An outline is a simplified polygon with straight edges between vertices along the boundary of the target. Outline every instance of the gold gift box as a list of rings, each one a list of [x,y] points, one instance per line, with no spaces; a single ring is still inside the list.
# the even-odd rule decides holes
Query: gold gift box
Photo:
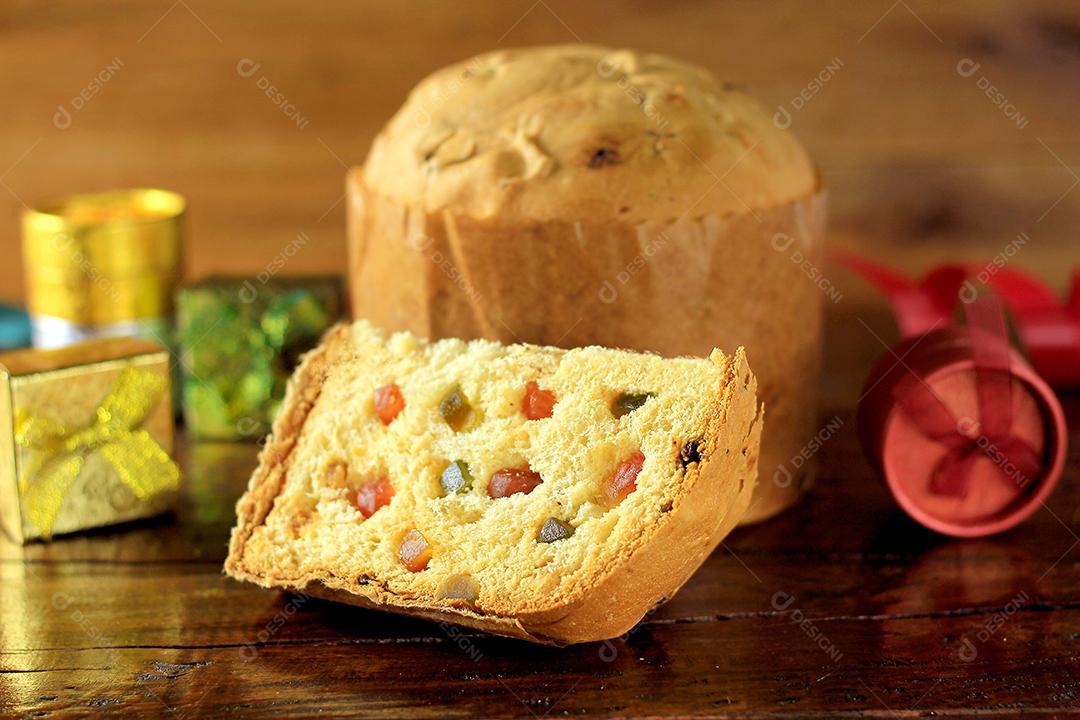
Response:
[[[15,541],[22,542],[156,515],[171,508],[180,482],[179,469],[171,457],[174,431],[168,351],[156,343],[136,338],[115,338],[90,341],[54,350],[21,350],[0,355],[0,524]]]

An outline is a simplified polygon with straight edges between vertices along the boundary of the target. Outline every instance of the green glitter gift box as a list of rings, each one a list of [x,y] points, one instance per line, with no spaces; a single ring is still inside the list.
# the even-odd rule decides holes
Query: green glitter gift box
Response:
[[[212,277],[180,289],[177,299],[178,339],[181,355],[183,416],[189,432],[197,438],[227,440],[259,438],[266,434],[283,398],[287,381],[302,354],[315,346],[324,332],[342,316],[342,281],[333,275],[281,278]]]

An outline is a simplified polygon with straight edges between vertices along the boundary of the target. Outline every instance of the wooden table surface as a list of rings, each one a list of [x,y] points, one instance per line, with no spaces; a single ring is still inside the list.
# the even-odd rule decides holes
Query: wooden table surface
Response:
[[[1020,527],[993,539],[956,542],[922,530],[902,515],[860,456],[850,411],[828,416],[840,430],[819,452],[824,475],[802,506],[770,522],[736,531],[677,595],[621,639],[557,649],[261,589],[225,578],[221,572],[234,504],[254,463],[254,445],[186,443],[181,454],[187,488],[176,517],[22,548],[5,540],[0,546],[0,710],[49,718],[66,710],[121,712],[176,718],[294,716],[440,717],[579,717],[640,715],[817,716],[1015,715],[1080,716],[1080,445],[1080,395],[1064,397],[1074,429],[1066,481],[1045,506]]]
[[[819,3],[532,0],[408,3],[336,0],[314,4],[194,0],[108,3],[65,0],[54,3],[10,3],[0,27],[0,96],[0,299],[19,302],[23,289],[17,225],[22,206],[62,193],[152,184],[179,190],[190,199],[187,271],[191,279],[215,271],[257,273],[302,231],[311,241],[287,263],[287,272],[338,271],[344,260],[343,176],[417,79],[441,65],[496,47],[581,40],[678,54],[750,86],[768,106],[792,110],[792,128],[817,160],[830,191],[830,240],[918,272],[945,258],[989,262],[1022,233],[1028,239],[1011,262],[1063,290],[1069,270],[1080,262],[1080,5],[1056,2],[885,0]],[[335,715],[385,717],[673,715],[792,716],[1078,716],[1080,708],[1080,394],[1064,395],[1073,446],[1061,488],[1031,520],[999,538],[962,542],[935,536],[906,521],[865,463],[855,441],[853,407],[863,376],[895,333],[880,301],[848,273],[826,268],[843,299],[829,306],[821,421],[840,428],[819,452],[820,483],[800,507],[769,523],[735,532],[679,594],[623,639],[557,650],[261,590],[225,579],[220,572],[235,502],[254,463],[254,446],[181,443],[186,492],[176,517],[23,547],[0,538],[0,715],[60,716],[122,712],[177,718]],[[236,65],[249,58],[306,121],[301,128]],[[122,63],[87,103],[75,100],[99,72]],[[805,102],[797,100],[830,65],[835,71]],[[72,114],[70,124],[52,122],[60,107]]]

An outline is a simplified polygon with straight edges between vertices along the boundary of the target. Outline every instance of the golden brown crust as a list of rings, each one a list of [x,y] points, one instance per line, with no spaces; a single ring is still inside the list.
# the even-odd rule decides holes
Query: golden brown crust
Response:
[[[438,71],[419,83],[374,141],[363,170],[354,171],[387,195],[436,213],[446,209],[475,218],[536,221],[610,216],[633,221],[672,219],[686,212],[689,205],[697,200],[696,212],[721,216],[744,213],[747,204],[756,209],[768,208],[814,192],[818,184],[813,164],[797,140],[774,122],[772,114],[740,87],[722,82],[706,69],[662,55],[580,44],[495,50]]]
[[[683,495],[674,497],[664,521],[648,529],[611,564],[614,569],[596,578],[579,595],[556,598],[546,607],[501,616],[480,613],[471,607],[446,608],[433,605],[430,599],[401,597],[387,590],[376,578],[343,577],[326,568],[288,577],[250,557],[247,545],[255,529],[265,521],[283,484],[292,451],[331,367],[349,356],[349,327],[339,326],[331,330],[321,346],[306,357],[290,386],[283,408],[246,493],[237,504],[238,523],[233,532],[225,570],[232,577],[266,586],[280,587],[351,604],[458,624],[502,635],[558,645],[616,637],[630,629],[650,607],[672,596],[737,522],[749,503],[754,480],[762,418],[755,401],[756,385],[741,348],[733,360],[716,353],[712,358],[724,369],[723,394],[719,396],[707,435],[714,444],[706,447],[696,470],[691,466]]]
[[[321,344],[306,356],[289,384],[287,395],[281,411],[275,421],[272,432],[259,456],[259,463],[250,480],[247,490],[237,502],[237,523],[231,534],[229,551],[224,570],[234,577],[258,581],[245,563],[244,549],[256,527],[263,523],[284,483],[289,457],[296,444],[308,415],[318,399],[323,383],[335,357],[345,351],[349,335],[349,326],[340,324],[328,331]]]

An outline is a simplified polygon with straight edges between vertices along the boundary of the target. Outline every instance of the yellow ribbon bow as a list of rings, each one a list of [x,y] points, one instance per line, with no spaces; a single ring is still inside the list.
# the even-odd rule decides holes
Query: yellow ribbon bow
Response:
[[[96,452],[106,460],[120,479],[142,502],[158,493],[178,488],[180,475],[177,465],[146,430],[138,429],[158,403],[165,389],[165,377],[129,365],[120,374],[95,412],[95,419],[87,426],[70,431],[53,420],[23,412],[16,418],[15,441],[19,446],[36,451],[34,459],[21,475],[19,486],[28,519],[45,538],[51,536],[54,523],[70,488],[81,472],[86,458]]]

